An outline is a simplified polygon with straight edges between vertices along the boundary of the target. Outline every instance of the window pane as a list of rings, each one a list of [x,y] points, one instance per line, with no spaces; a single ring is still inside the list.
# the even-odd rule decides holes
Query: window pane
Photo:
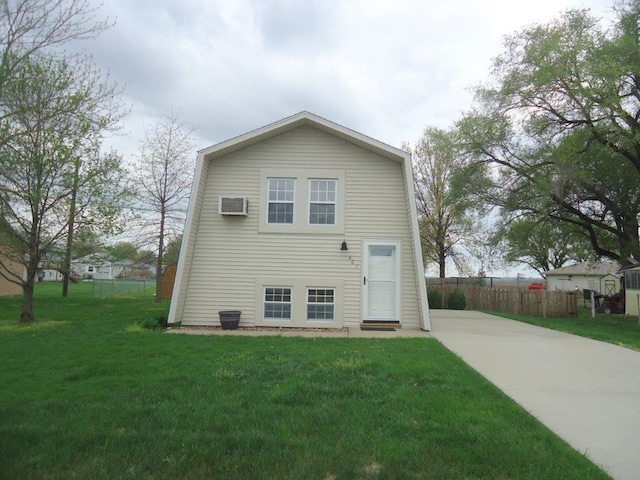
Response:
[[[267,319],[282,319],[291,320],[291,288],[281,287],[265,287],[264,318]]]
[[[284,224],[293,224],[293,215],[295,195],[295,179],[273,179],[268,179],[268,206],[267,223]]]
[[[334,320],[334,305],[307,305],[307,316],[308,320]]]
[[[334,291],[333,289],[308,289],[308,303],[333,303],[333,299]]]
[[[293,213],[294,205],[291,203],[270,203],[268,207],[268,223],[289,224],[293,224]]]
[[[335,225],[335,204],[310,204],[310,213],[309,222],[310,224],[325,225]]]
[[[309,181],[309,223],[315,225],[335,225],[336,221],[335,216],[336,190],[337,180],[314,179]]]
[[[371,247],[370,252],[372,256],[392,256],[393,252],[393,247],[379,246],[374,246],[376,247]]]
[[[312,320],[319,321],[325,320],[330,321],[334,321],[334,311],[335,307],[334,302],[335,289],[324,289],[310,288],[307,292],[307,320]]]

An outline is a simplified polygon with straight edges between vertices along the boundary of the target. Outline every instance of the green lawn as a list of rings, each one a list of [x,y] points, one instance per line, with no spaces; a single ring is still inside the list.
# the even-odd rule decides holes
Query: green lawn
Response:
[[[19,299],[0,299],[0,478],[15,479],[366,479],[609,479],[584,456],[577,453],[433,339],[329,339],[169,335],[136,327],[138,322],[166,314],[167,304],[156,306],[148,295],[93,299],[87,285],[72,285],[70,299],[59,299],[59,285],[37,285],[36,325],[18,326]]]
[[[592,318],[590,309],[579,307],[577,317],[561,318],[547,318],[516,315],[505,313],[491,312],[492,314],[536,325],[582,336],[618,345],[640,351],[640,325],[637,317],[613,314],[596,313],[596,318]]]

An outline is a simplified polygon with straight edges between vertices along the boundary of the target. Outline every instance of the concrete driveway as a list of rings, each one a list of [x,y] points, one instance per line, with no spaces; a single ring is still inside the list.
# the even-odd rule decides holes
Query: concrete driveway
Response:
[[[440,310],[431,310],[432,335],[476,370],[526,409],[576,449],[586,455],[616,479],[640,480],[640,353],[617,346],[477,312]]]

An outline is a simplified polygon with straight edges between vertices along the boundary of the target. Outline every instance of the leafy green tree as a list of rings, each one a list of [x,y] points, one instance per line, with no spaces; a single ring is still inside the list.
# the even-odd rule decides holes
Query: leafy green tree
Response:
[[[522,217],[509,222],[501,229],[494,239],[494,243],[502,245],[504,249],[503,254],[507,262],[522,263],[535,270],[542,275],[547,271],[561,267],[572,261],[577,262],[596,259],[590,247],[589,241],[580,230],[566,223],[542,219],[538,220],[532,218]]]
[[[468,207],[464,197],[454,195],[450,188],[450,182],[455,172],[459,156],[453,132],[435,128],[426,128],[423,134],[414,147],[404,146],[412,152],[413,159],[414,179],[421,240],[425,261],[434,262],[438,267],[440,278],[445,278],[447,261],[451,259],[459,272],[468,272],[463,246],[464,240],[472,228]]]
[[[66,170],[53,173],[51,164],[69,158],[72,147],[63,141],[64,133],[55,133],[53,127],[58,120],[61,132],[67,128],[81,99],[74,98],[74,92],[63,90],[73,83],[61,63],[54,66],[55,61],[64,56],[58,49],[68,42],[95,37],[111,25],[106,21],[96,21],[96,15],[100,7],[87,0],[0,0],[0,123],[0,145],[4,151],[2,165],[6,170],[0,172],[0,240],[6,253],[26,265],[27,278],[13,277],[6,265],[0,264],[0,275],[24,287],[24,301],[21,319],[26,322],[33,321],[33,273],[39,261],[46,257],[47,250],[60,240],[58,229],[50,227],[54,222],[62,219],[62,206],[65,198],[52,188],[61,184],[63,178],[69,178]],[[22,161],[25,156],[30,158],[29,167],[21,170],[13,162]],[[50,147],[57,142],[60,148],[57,155],[49,155]],[[65,93],[71,96],[64,103],[61,99]]]
[[[477,89],[478,104],[456,125],[472,167],[485,166],[480,179],[470,176],[466,188],[490,204],[500,206],[506,214],[532,216],[537,220],[559,221],[578,228],[589,241],[594,254],[625,262],[628,257],[640,258],[640,243],[638,237],[638,219],[640,215],[640,52],[638,46],[638,6],[636,1],[621,5],[616,28],[611,33],[602,31],[597,21],[587,11],[568,11],[559,19],[548,24],[532,26],[507,39],[504,53],[494,61],[491,85]]]
[[[122,241],[110,246],[105,248],[105,249],[111,258],[118,261],[129,260],[135,261],[138,257],[138,248],[131,242]]]
[[[183,235],[178,235],[168,243],[164,257],[164,264],[167,265],[175,264],[178,262],[182,241]]]
[[[67,59],[25,59],[15,70],[13,80],[5,84],[2,93],[3,110],[8,113],[2,123],[3,140],[0,144],[0,235],[11,253],[11,257],[25,264],[26,278],[18,280],[24,291],[21,322],[33,322],[33,290],[38,266],[49,251],[67,237],[69,222],[69,205],[75,188],[88,189],[98,178],[94,176],[86,176],[74,187],[73,180],[76,173],[77,159],[91,149],[97,135],[101,132],[112,128],[119,119],[118,110],[112,102],[115,94],[113,87],[103,84],[95,70],[81,59],[70,63]],[[104,156],[97,155],[93,165],[100,165],[100,171],[109,172]],[[95,222],[100,207],[86,204]]]
[[[151,250],[143,249],[144,250],[139,250],[136,256],[135,261],[141,263],[151,265],[155,264],[157,260],[157,256],[155,252]]]
[[[96,235],[107,235],[121,232],[125,219],[123,214],[128,208],[133,196],[133,192],[128,183],[128,175],[122,164],[121,156],[112,151],[105,154],[100,151],[103,130],[109,129],[115,115],[104,122],[88,123],[93,127],[84,131],[76,130],[73,134],[80,135],[90,144],[82,149],[79,145],[78,153],[73,160],[73,176],[69,179],[70,195],[67,202],[68,216],[65,254],[62,268],[63,278],[63,296],[67,296],[76,230],[91,232]],[[112,105],[114,114],[117,110],[115,101]],[[116,93],[108,90],[108,97]]]
[[[22,63],[35,56],[42,58],[58,54],[55,49],[71,41],[94,38],[111,26],[108,21],[97,21],[96,16],[100,7],[89,0],[0,0],[0,101],[5,85],[13,81]],[[11,115],[11,111],[3,110],[2,117]]]
[[[102,251],[104,247],[103,242],[99,234],[92,229],[88,228],[81,228],[77,230],[73,239],[72,252],[72,258],[74,259],[82,257]]]
[[[486,282],[485,278],[488,272],[501,269],[505,265],[505,261],[502,243],[494,241],[496,235],[494,221],[486,218],[474,218],[474,228],[469,234],[465,241],[465,248],[475,264],[479,267],[476,276],[478,279],[477,284],[480,286],[485,286]]]

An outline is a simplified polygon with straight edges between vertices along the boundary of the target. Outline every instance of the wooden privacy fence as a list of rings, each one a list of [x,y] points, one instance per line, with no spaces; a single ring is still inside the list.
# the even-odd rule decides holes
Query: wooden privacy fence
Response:
[[[462,291],[466,298],[468,310],[478,310],[510,313],[520,315],[527,315],[543,317],[565,317],[577,315],[578,309],[578,294],[574,292],[538,290],[503,289],[492,289],[480,287],[471,287],[465,286],[461,287],[447,286],[429,286],[428,291],[436,290],[442,293],[444,309],[446,306],[449,293],[455,289]]]
[[[162,274],[161,279],[161,298],[166,299],[171,299],[173,290],[177,268],[177,264],[172,264],[167,266]]]

